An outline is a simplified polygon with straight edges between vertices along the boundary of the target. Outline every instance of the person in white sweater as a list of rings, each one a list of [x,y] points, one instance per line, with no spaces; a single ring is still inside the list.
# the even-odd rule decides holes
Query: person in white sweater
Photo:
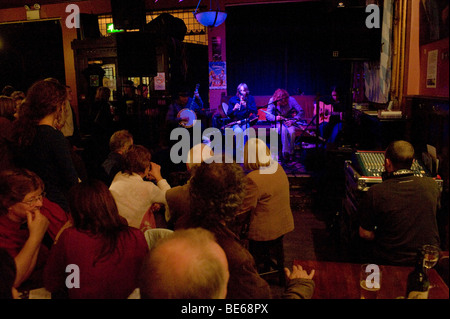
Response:
[[[142,230],[149,227],[156,228],[153,212],[155,205],[166,205],[165,193],[171,187],[166,180],[161,175],[161,166],[155,163],[151,162],[151,153],[147,148],[141,145],[132,145],[125,156],[125,169],[116,174],[109,188],[114,198],[119,211],[119,214],[127,220],[128,225]]]

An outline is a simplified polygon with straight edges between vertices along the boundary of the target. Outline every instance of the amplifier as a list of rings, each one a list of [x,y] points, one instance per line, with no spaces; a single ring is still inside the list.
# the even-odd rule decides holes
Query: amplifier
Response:
[[[384,171],[384,151],[358,151],[353,154],[352,159],[345,162],[346,177],[351,179],[347,182],[354,185],[347,185],[347,187],[355,188],[361,191],[365,191],[374,184],[382,182],[382,174]],[[411,169],[414,173],[415,176],[424,177],[432,177],[431,175],[420,160],[416,158],[413,163]],[[442,191],[443,183],[442,179],[438,176],[433,178],[435,179],[439,186],[440,191]]]

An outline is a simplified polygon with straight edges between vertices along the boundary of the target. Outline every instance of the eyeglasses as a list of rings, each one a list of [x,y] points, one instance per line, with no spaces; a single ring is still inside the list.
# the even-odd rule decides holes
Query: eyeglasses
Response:
[[[33,207],[38,201],[42,201],[46,194],[47,193],[43,192],[41,194],[26,201],[22,201],[22,203],[26,204],[31,207]]]

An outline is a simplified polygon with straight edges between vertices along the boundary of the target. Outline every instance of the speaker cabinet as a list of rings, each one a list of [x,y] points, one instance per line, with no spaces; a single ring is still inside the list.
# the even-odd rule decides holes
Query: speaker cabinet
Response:
[[[381,33],[382,9],[380,6],[380,28],[368,28],[366,25],[366,19],[370,13],[365,13],[365,6],[359,7],[351,7],[337,8],[332,11],[329,19],[331,28],[332,36],[330,50],[330,55],[332,59],[343,60],[359,60],[364,61],[379,60],[381,47]]]
[[[111,0],[111,6],[112,12],[113,22],[115,29],[130,30],[138,29],[143,31],[146,21],[146,17],[145,0]]]
[[[118,74],[122,76],[146,76],[153,77],[157,75],[156,43],[153,35],[142,32],[125,32],[116,34],[117,46]]]
[[[98,15],[92,14],[90,14],[80,13],[80,27],[78,30],[78,40],[93,39],[100,38],[101,34],[99,28],[98,19]]]

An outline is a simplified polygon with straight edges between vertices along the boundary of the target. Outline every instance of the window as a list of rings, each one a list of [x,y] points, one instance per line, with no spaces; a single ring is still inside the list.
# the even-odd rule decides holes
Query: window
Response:
[[[187,32],[183,42],[199,44],[208,45],[207,29],[208,28],[198,23],[193,14],[193,11],[185,9],[181,9],[177,10],[168,10],[156,11],[146,14],[146,22],[148,23],[157,17],[162,13],[169,13],[175,17],[183,20],[187,28]],[[107,25],[113,23],[112,15],[100,15],[98,19],[100,32],[103,36],[107,36],[111,33],[107,33]]]

